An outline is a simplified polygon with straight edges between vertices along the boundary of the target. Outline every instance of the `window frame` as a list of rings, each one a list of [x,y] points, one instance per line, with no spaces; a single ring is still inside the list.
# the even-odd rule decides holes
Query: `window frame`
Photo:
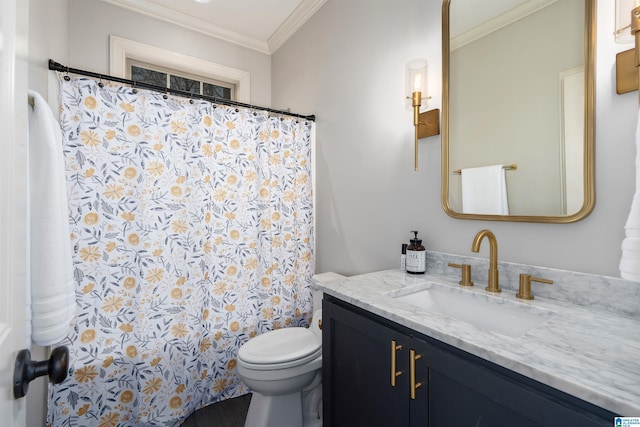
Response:
[[[110,74],[117,77],[126,78],[127,72],[128,60],[154,65],[176,71],[199,76],[208,79],[226,82],[235,85],[235,101],[250,104],[250,73],[246,71],[208,61],[198,58],[115,36],[110,34]]]
[[[226,88],[230,91],[231,98],[219,97],[222,99],[227,99],[231,101],[237,101],[236,96],[236,85],[230,82],[217,79],[213,79],[206,76],[192,74],[188,72],[180,70],[175,70],[161,66],[157,64],[151,64],[135,60],[131,58],[127,58],[126,65],[126,73],[125,78],[133,80],[133,72],[132,67],[136,67],[150,71],[162,73],[166,75],[165,87],[171,88],[171,77],[175,77],[189,79],[199,83],[199,90],[198,95],[208,96],[203,93],[204,89],[204,84],[209,84],[215,86]]]

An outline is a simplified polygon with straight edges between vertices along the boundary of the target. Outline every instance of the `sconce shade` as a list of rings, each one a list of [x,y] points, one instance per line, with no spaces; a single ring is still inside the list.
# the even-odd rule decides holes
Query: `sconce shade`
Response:
[[[631,43],[635,40],[633,35],[631,32],[631,11],[636,7],[640,6],[640,0],[616,0],[615,5],[615,39],[616,43]]]
[[[427,70],[426,60],[416,60],[410,62],[407,66],[407,96],[411,97],[414,92],[426,92]]]

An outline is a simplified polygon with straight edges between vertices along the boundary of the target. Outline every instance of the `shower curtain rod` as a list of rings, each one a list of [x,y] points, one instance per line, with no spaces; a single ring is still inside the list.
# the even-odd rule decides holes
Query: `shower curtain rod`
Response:
[[[108,80],[130,85],[135,88],[141,88],[163,93],[169,93],[188,98],[195,98],[205,100],[214,103],[240,107],[257,110],[265,111],[276,114],[305,119],[306,120],[315,121],[315,115],[302,115],[282,110],[273,109],[266,107],[253,105],[229,100],[222,98],[206,96],[189,92],[145,83],[108,75],[101,74],[83,70],[67,67],[49,58],[49,70],[82,75],[96,78],[104,80]]]

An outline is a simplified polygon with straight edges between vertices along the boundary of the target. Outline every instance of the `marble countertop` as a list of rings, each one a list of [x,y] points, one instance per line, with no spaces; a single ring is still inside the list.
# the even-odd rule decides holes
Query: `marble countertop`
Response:
[[[394,299],[384,293],[408,287],[433,282],[460,289],[456,278],[429,274],[415,276],[396,269],[359,275],[320,284],[319,288],[325,293],[504,367],[623,416],[640,416],[640,318],[537,296],[530,303],[517,299],[513,291],[506,289],[496,297],[550,310],[554,312],[546,321],[516,338],[508,336],[450,317],[433,313],[411,304]],[[467,291],[487,295],[484,285],[478,283]]]

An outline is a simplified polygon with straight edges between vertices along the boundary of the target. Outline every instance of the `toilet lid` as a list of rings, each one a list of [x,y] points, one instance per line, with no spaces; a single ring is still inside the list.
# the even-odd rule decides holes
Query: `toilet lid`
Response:
[[[264,365],[280,364],[303,359],[313,356],[319,355],[321,351],[321,339],[313,332],[306,328],[300,327],[287,328],[270,331],[251,339],[239,349],[238,356],[240,360],[251,364]]]

